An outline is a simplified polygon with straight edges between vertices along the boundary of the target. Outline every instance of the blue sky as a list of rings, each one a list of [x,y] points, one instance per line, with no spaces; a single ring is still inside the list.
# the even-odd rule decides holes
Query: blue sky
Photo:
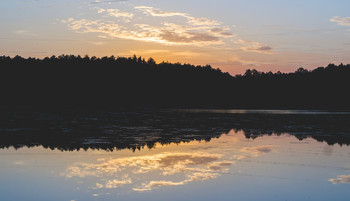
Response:
[[[340,0],[303,0],[285,1],[269,0],[265,1],[251,0],[240,1],[236,0],[179,0],[175,1],[165,0],[126,0],[108,1],[98,0],[5,0],[0,2],[0,24],[2,28],[0,32],[0,54],[13,56],[18,54],[27,57],[41,57],[63,54],[72,54],[104,56],[131,56],[135,54],[146,57],[154,57],[158,62],[165,61],[199,64],[210,64],[232,74],[241,73],[248,68],[254,68],[265,71],[275,71],[280,70],[286,72],[293,71],[302,66],[310,69],[330,63],[350,63],[350,14],[348,10],[350,6],[350,1]]]

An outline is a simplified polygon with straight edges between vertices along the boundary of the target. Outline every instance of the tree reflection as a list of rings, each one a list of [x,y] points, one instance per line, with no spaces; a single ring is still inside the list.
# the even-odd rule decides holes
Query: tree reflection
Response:
[[[279,135],[287,133],[296,136],[300,141],[310,137],[321,142],[325,142],[329,144],[350,145],[350,114],[325,114],[321,115],[301,114],[238,114],[216,113],[198,113],[168,110],[116,110],[112,111],[96,110],[53,110],[49,111],[27,110],[22,109],[15,112],[2,109],[0,119],[0,148],[12,147],[16,148],[42,146],[46,148],[67,151],[93,149],[113,150],[118,149],[130,149],[135,150],[145,148],[153,148],[156,143],[164,144],[197,141],[209,141],[231,131],[243,131],[247,139],[252,139],[266,135]]]

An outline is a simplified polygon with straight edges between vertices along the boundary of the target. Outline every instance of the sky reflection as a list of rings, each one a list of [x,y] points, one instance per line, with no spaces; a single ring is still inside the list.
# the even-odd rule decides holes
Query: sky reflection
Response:
[[[24,199],[24,195],[14,193],[13,189],[21,189],[21,193],[29,189],[26,200],[44,200],[49,197],[53,200],[113,200],[117,198],[124,200],[152,199],[157,200],[213,200],[212,192],[216,192],[217,200],[231,200],[233,195],[242,200],[268,200],[279,200],[287,196],[294,200],[305,200],[305,195],[310,195],[313,200],[325,200],[332,197],[341,200],[348,191],[350,180],[349,174],[350,166],[347,160],[350,153],[349,147],[337,145],[330,146],[323,142],[319,142],[310,138],[300,141],[296,138],[287,134],[279,136],[274,135],[259,137],[255,139],[247,139],[243,133],[231,131],[229,134],[213,139],[209,142],[200,141],[165,145],[158,144],[152,149],[145,148],[135,152],[128,150],[111,151],[95,150],[64,152],[40,148],[22,148],[16,151],[12,149],[5,149],[0,151],[1,162],[0,169],[1,180],[0,187],[6,193],[0,194],[0,200],[13,200]],[[250,194],[247,189],[256,189],[254,195]],[[35,178],[36,185],[31,185],[30,178]],[[44,190],[44,194],[39,198],[37,192]],[[59,194],[56,198],[52,198],[52,192]],[[298,191],[298,195],[291,194],[291,190]],[[276,194],[274,199],[270,199],[272,194]],[[16,183],[17,187],[8,184]]]
[[[336,178],[333,178],[328,181],[332,182],[334,184],[350,184],[350,175],[341,175]]]

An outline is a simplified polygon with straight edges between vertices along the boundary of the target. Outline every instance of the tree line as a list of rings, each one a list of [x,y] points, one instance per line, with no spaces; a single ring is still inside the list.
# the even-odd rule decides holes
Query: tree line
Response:
[[[179,108],[245,108],[274,109],[350,109],[350,99],[347,94],[350,83],[350,65],[338,65],[330,64],[326,67],[319,67],[313,70],[308,70],[301,68],[292,73],[284,73],[260,72],[254,69],[249,69],[242,75],[233,76],[209,65],[197,66],[187,64],[163,62],[157,64],[153,58],[146,59],[135,55],[131,57],[96,57],[68,55],[59,55],[41,59],[31,58],[0,56],[0,86],[1,94],[0,107],[25,106],[64,107],[152,107]]]

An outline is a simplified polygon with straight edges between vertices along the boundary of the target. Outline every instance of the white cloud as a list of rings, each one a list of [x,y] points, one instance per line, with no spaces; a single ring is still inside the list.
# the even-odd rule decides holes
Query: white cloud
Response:
[[[105,9],[99,8],[98,11],[98,13],[102,13],[106,12],[107,13],[111,16],[118,18],[123,18],[125,22],[131,22],[129,21],[133,18],[134,14],[132,13],[121,11],[118,9]]]
[[[138,10],[139,10],[148,15],[154,16],[157,17],[168,17],[179,16],[183,17],[187,19],[187,23],[191,25],[200,26],[214,26],[219,25],[222,23],[215,20],[213,20],[201,17],[193,17],[188,14],[179,12],[172,12],[162,11],[162,10],[151,7],[143,6],[138,6],[134,8]]]
[[[341,17],[336,16],[331,19],[330,20],[331,22],[335,22],[339,24],[337,25],[346,26],[350,26],[350,17],[345,17],[341,18]]]
[[[106,3],[109,4],[119,2],[124,2],[128,0],[94,0],[96,1],[89,3],[92,4],[102,4]]]
[[[156,9],[152,7],[144,6],[137,6],[134,8],[141,11],[145,14],[158,17],[164,17],[179,16],[186,17],[187,15],[188,14],[177,12],[169,12],[161,11],[160,9]]]
[[[170,23],[164,23],[162,27],[158,27],[145,24],[135,24],[132,30],[125,27],[117,24],[113,22],[102,22],[99,20],[90,20],[84,19],[76,20],[72,18],[67,19],[69,20],[62,20],[62,22],[67,24],[69,28],[80,33],[101,33],[100,38],[117,38],[137,40],[148,42],[153,42],[174,45],[199,45],[222,44],[221,38],[205,30],[200,30],[187,26],[178,25]]]

